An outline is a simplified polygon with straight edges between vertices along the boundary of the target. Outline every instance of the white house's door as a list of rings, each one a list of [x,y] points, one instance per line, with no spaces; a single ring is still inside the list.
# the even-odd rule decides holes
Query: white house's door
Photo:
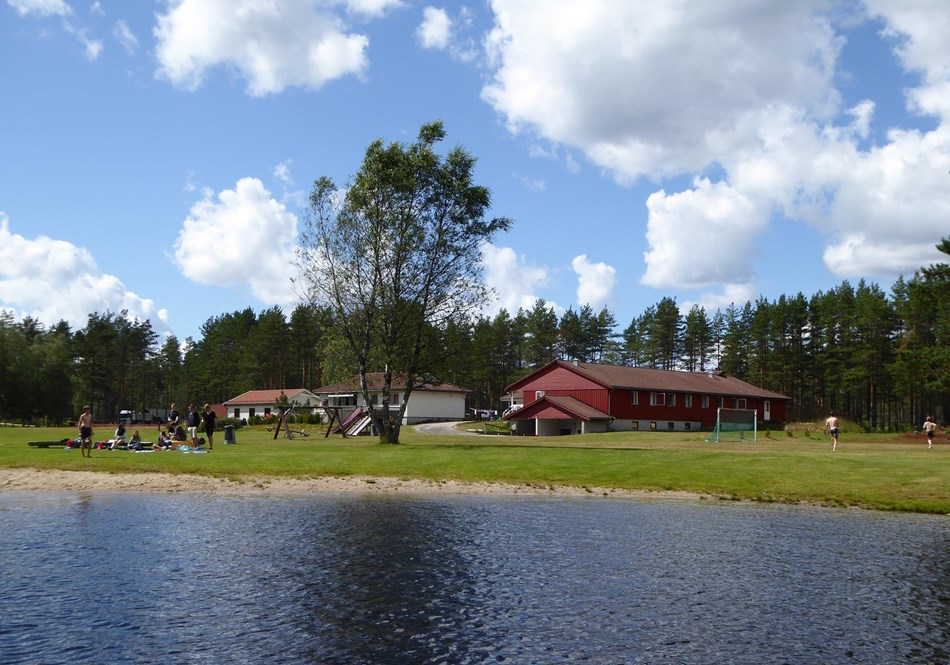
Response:
[[[770,401],[766,399],[763,403],[763,418],[766,422],[771,420],[770,409]]]

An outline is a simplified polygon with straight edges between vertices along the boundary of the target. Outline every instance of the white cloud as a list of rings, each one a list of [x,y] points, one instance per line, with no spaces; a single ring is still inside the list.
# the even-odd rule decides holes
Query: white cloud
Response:
[[[752,261],[756,252],[755,236],[765,226],[767,219],[762,209],[740,192],[723,182],[713,184],[707,179],[697,179],[691,189],[669,195],[661,190],[650,195],[647,202],[648,214],[647,237],[650,249],[645,254],[647,269],[641,280],[645,284],[656,287],[684,286],[691,287],[706,287],[720,283],[749,282],[753,276]]]
[[[246,79],[248,93],[255,96],[277,93],[289,86],[318,89],[328,82],[349,75],[361,75],[368,65],[367,52],[369,41],[366,36],[348,32],[341,19],[320,3],[316,4],[309,0],[272,0],[268,2],[242,3],[237,9],[231,0],[181,0],[170,5],[167,13],[158,16],[155,34],[157,41],[156,54],[161,65],[158,74],[176,85],[191,89],[199,88],[208,69],[221,66],[230,67]],[[380,0],[348,3],[351,10],[375,16],[396,3]]]
[[[634,3],[560,0],[492,0],[497,22],[486,43],[494,74],[482,94],[515,131],[528,127],[549,140],[580,147],[594,163],[609,169],[620,181],[628,182],[644,175],[656,177],[700,170],[722,154],[757,141],[756,128],[748,116],[766,108],[793,104],[823,118],[834,112],[838,96],[832,84],[835,59],[841,44],[825,19],[813,10],[827,4],[821,0],[761,5],[736,0],[711,3],[657,0]]]
[[[513,315],[521,308],[530,309],[538,298],[535,291],[548,283],[548,272],[544,268],[527,265],[523,256],[519,256],[510,247],[499,247],[486,243],[482,249],[481,262],[484,268],[485,283],[496,292],[497,300],[485,309],[486,312],[496,312],[505,309]],[[561,309],[552,302],[556,309]]]
[[[382,15],[389,9],[402,7],[405,4],[400,0],[345,0],[345,5],[349,11],[362,14],[373,17],[377,17]]]
[[[419,41],[423,48],[432,49],[444,49],[448,47],[452,34],[452,21],[445,10],[429,6],[423,9],[423,21],[417,29],[416,33]]]
[[[139,43],[137,38],[125,21],[120,19],[115,23],[112,34],[129,55],[136,53]]]
[[[593,309],[597,310],[614,303],[614,289],[616,285],[616,270],[611,266],[602,262],[591,263],[585,253],[573,259],[571,265],[578,277],[577,299],[579,305],[590,305]]]
[[[7,3],[22,16],[30,14],[35,14],[41,16],[68,16],[72,14],[72,9],[70,5],[63,0],[7,0]]]
[[[274,169],[273,173],[274,177],[280,181],[285,185],[292,186],[294,182],[290,168],[291,160],[287,160],[287,161],[279,163]]]
[[[70,22],[66,21],[63,28],[70,34],[71,34],[82,44],[86,58],[91,61],[95,61],[101,54],[104,47],[102,41],[94,38],[90,37],[86,28],[73,26]]]
[[[154,330],[163,331],[168,330],[168,311],[157,307],[151,299],[143,298],[127,289],[117,277],[101,272],[88,250],[68,242],[42,236],[32,239],[10,232],[8,216],[0,211],[0,306],[13,312],[17,319],[28,315],[49,326],[65,319],[74,329],[85,327],[90,313],[118,312],[127,309],[130,318],[151,321]]]
[[[237,182],[235,189],[220,191],[215,202],[212,192],[205,192],[205,197],[193,206],[177,238],[172,259],[184,276],[200,284],[231,287],[247,285],[256,299],[266,304],[289,304],[296,300],[292,287],[294,247],[296,240],[297,219],[283,204],[275,200],[259,179],[243,178]]]
[[[816,226],[826,239],[826,247],[816,247],[832,273],[844,276],[896,276],[940,258],[933,246],[945,234],[950,213],[950,126],[950,15],[943,0],[919,0],[909,4],[867,0],[867,16],[881,18],[900,64],[920,77],[920,85],[906,92],[909,108],[937,118],[941,124],[931,131],[891,128],[884,143],[871,146],[875,99],[866,99],[844,110],[834,79],[844,40],[835,23],[837,6],[829,0],[809,0],[793,3],[705,2],[693,0],[577,3],[570,0],[491,0],[496,24],[485,42],[492,76],[481,93],[514,132],[579,151],[621,183],[698,173],[712,166],[723,174],[719,183],[697,180],[685,192],[656,191],[648,200],[646,270],[641,281],[654,286],[719,289],[722,297],[751,291],[756,277],[756,247],[771,218],[777,214]]]

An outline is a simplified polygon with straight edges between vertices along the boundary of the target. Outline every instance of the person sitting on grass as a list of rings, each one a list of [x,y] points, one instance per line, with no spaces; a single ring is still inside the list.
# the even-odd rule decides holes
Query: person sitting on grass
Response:
[[[138,430],[133,432],[133,433],[128,445],[129,448],[135,450],[143,450],[143,444]]]
[[[172,446],[171,439],[165,431],[161,431],[159,435],[155,446],[155,450],[160,451],[164,451],[169,449]]]
[[[113,439],[109,446],[110,451],[125,446],[126,442],[126,432],[124,424],[120,423],[115,431]]]

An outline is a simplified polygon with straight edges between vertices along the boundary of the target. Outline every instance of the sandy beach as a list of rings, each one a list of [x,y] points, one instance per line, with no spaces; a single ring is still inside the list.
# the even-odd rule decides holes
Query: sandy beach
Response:
[[[369,477],[321,477],[317,478],[251,477],[238,480],[205,476],[161,473],[119,474],[83,471],[24,469],[1,469],[0,474],[0,492],[80,492],[84,493],[139,492],[173,493],[178,492],[254,495],[308,494],[313,493],[451,495],[496,495],[575,496],[675,500],[698,500],[712,497],[685,492],[659,492],[590,487],[545,486],[479,482],[470,483],[448,480],[433,481],[429,480]]]

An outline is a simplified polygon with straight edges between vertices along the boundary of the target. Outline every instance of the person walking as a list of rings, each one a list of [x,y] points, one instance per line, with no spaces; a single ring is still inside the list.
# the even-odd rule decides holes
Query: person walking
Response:
[[[833,445],[832,451],[835,452],[838,443],[839,429],[839,420],[834,411],[832,411],[826,421],[826,428],[831,436]]]
[[[206,403],[204,406],[202,417],[204,429],[207,439],[208,449],[213,451],[213,436],[215,428],[216,415],[211,408],[211,405]]]
[[[78,421],[80,444],[81,453],[83,457],[87,456],[91,458],[93,429],[92,431],[92,420],[91,407],[85,404],[82,414],[79,416]],[[88,445],[88,454],[85,452]]]
[[[936,428],[936,423],[932,420],[931,416],[927,416],[923,424],[923,428],[926,434],[928,442],[928,448],[932,448],[933,444],[934,435]]]

